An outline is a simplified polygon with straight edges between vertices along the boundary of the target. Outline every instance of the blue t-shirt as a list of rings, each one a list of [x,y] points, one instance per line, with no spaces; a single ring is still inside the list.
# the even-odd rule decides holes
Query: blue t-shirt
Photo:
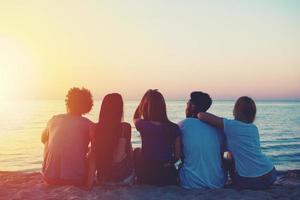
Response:
[[[142,143],[142,155],[143,159],[148,160],[167,161],[171,161],[173,157],[172,158],[173,153],[174,145],[176,137],[180,135],[180,131],[179,127],[175,124],[171,123],[162,123],[144,120],[145,119],[138,119],[135,124],[136,128],[140,132]]]
[[[232,120],[224,119],[224,130],[227,140],[228,148],[233,155],[233,160],[234,158],[236,170],[239,175],[245,177],[258,177],[263,175],[271,171],[274,167],[270,160],[261,152],[260,142],[258,129],[254,124],[250,123],[246,123],[236,120]]]
[[[184,159],[183,165],[179,172],[180,180],[180,185],[186,189],[199,188],[220,188],[224,186],[225,180],[224,172],[222,168],[222,157],[221,153],[222,139],[222,133],[215,128],[203,122],[198,119],[192,118],[188,118],[178,123],[181,130],[182,150],[183,151]]]

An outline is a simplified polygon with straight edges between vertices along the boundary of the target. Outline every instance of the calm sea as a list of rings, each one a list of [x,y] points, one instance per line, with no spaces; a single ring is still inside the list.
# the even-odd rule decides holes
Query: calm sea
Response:
[[[48,101],[0,102],[0,171],[38,171],[41,169],[43,146],[40,142],[40,136],[48,120],[53,115],[65,112],[64,101],[52,100]],[[257,103],[258,110],[256,122],[260,132],[262,151],[271,159],[278,169],[282,170],[293,169],[300,169],[300,102],[294,101],[261,101]],[[185,117],[185,101],[167,101],[169,119],[177,123]],[[215,101],[209,111],[224,117],[232,118],[233,101]],[[125,104],[125,120],[131,123],[132,119],[133,113],[138,103],[137,101],[127,101]],[[95,105],[91,113],[86,116],[96,123],[98,117],[100,102],[95,101]],[[132,143],[134,147],[140,146],[140,139],[138,134],[133,127],[133,134]]]

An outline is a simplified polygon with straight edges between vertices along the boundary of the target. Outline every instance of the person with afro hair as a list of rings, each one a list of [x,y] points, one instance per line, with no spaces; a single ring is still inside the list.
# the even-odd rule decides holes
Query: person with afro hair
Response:
[[[66,96],[66,113],[53,116],[48,122],[47,126],[43,132],[41,140],[44,145],[44,158],[42,171],[45,182],[49,184],[60,185],[69,185],[84,186],[88,173],[88,160],[87,156],[88,150],[88,146],[91,140],[89,133],[90,127],[92,123],[90,120],[82,116],[87,113],[92,109],[93,103],[92,95],[88,89],[74,87],[69,90]]]

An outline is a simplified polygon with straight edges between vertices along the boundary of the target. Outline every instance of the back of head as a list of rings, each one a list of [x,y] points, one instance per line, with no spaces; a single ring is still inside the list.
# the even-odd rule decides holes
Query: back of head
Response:
[[[102,102],[101,108],[99,116],[99,123],[97,131],[95,138],[96,138],[96,159],[97,169],[102,173],[104,173],[109,176],[113,158],[113,154],[117,145],[118,139],[120,135],[122,118],[123,118],[123,101],[121,95],[117,93],[113,93],[105,96]]]
[[[234,107],[234,111],[233,111],[235,119],[246,123],[253,123],[255,119],[256,113],[256,106],[254,101],[252,98],[245,96],[241,96],[236,102]]]
[[[195,116],[200,112],[206,112],[210,107],[212,103],[212,100],[210,96],[206,93],[199,91],[195,91],[191,93],[189,103],[190,106],[188,107],[186,112],[187,116],[191,116],[189,117]]]
[[[102,102],[100,111],[99,116],[99,123],[100,123],[107,126],[113,126],[114,124],[118,124],[121,122],[123,115],[123,102],[122,97],[120,94],[116,93],[112,93],[105,96]]]
[[[144,96],[142,100],[142,104],[140,112],[141,112],[141,114],[145,120],[161,122],[169,122],[169,120],[167,116],[166,105],[163,95],[157,90],[148,90]]]
[[[91,109],[93,105],[93,102],[92,95],[89,90],[88,90],[84,88],[79,89],[81,88],[74,87],[69,90],[65,100],[67,109],[71,114],[80,115],[88,113]]]

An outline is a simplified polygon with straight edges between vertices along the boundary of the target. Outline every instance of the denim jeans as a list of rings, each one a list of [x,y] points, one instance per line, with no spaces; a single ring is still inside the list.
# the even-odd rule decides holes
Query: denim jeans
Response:
[[[270,187],[275,181],[277,177],[277,173],[275,167],[269,172],[264,175],[257,177],[243,177],[238,174],[235,168],[234,160],[228,160],[224,159],[223,162],[224,171],[229,172],[230,178],[232,181],[234,187],[238,189],[251,189],[255,190],[266,189]]]
[[[269,188],[275,181],[277,176],[277,173],[275,167],[271,170],[271,171],[266,174],[259,177],[242,177],[237,174],[239,173],[235,173],[234,182],[234,186],[238,189],[247,189],[260,190]]]

